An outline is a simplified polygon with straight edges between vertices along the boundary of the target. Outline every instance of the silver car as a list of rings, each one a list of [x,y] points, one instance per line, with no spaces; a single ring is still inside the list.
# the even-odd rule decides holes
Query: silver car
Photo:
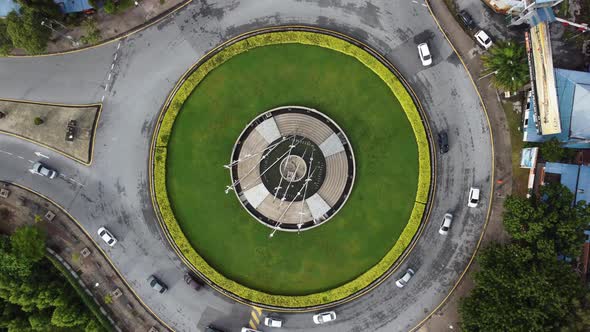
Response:
[[[167,291],[167,286],[161,281],[156,277],[153,275],[152,275],[148,278],[148,282],[151,288],[157,291],[161,294]]]
[[[396,281],[396,286],[399,288],[403,288],[409,281],[413,276],[416,273],[410,268],[408,268],[405,274],[401,278]]]
[[[117,241],[115,237],[104,227],[100,227],[98,230],[98,234],[103,241],[105,241],[105,243],[111,247],[113,247],[116,243]]]
[[[336,313],[333,311],[328,311],[330,312],[325,312],[317,314],[313,316],[313,322],[316,324],[322,324],[333,321],[336,319]]]
[[[439,230],[439,234],[444,235],[448,234],[448,232],[452,223],[452,219],[453,217],[450,213],[446,213],[444,216],[444,217]]]
[[[52,169],[40,162],[38,162],[33,165],[32,170],[33,173],[36,174],[52,179],[56,177],[58,175],[57,171],[56,171]]]

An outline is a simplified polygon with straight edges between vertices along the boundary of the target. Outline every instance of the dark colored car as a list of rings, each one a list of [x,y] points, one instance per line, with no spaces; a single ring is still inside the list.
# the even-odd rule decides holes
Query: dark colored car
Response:
[[[445,153],[449,151],[448,138],[447,133],[443,131],[438,134],[438,142],[440,153],[444,154]]]
[[[224,332],[224,331],[215,327],[211,325],[210,325],[206,327],[205,332]]]
[[[202,287],[202,283],[197,279],[190,275],[191,274],[186,273],[184,276],[184,280],[187,284],[193,288],[193,289],[198,290]]]
[[[459,19],[459,20],[465,27],[469,29],[473,29],[475,28],[475,24],[471,16],[467,11],[463,10],[461,10],[457,15]]]

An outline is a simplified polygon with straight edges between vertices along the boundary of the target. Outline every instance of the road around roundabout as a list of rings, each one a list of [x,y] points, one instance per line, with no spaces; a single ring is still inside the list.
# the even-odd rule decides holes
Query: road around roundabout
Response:
[[[47,150],[9,136],[0,136],[0,150],[10,153],[0,155],[0,178],[27,186],[51,198],[65,208],[93,235],[101,225],[107,225],[119,239],[117,247],[106,249],[112,260],[146,304],[176,331],[196,331],[213,322],[231,332],[249,323],[250,308],[230,301],[220,294],[209,289],[198,292],[191,291],[182,281],[183,265],[167,245],[158,228],[149,197],[147,170],[150,137],[161,106],[178,78],[207,51],[225,40],[255,28],[286,24],[303,24],[323,27],[350,35],[374,47],[396,66],[416,92],[429,118],[432,131],[447,130],[450,137],[451,152],[436,158],[438,167],[435,199],[430,220],[416,246],[401,268],[411,267],[418,272],[407,287],[399,291],[394,284],[396,274],[371,292],[355,301],[336,307],[338,318],[337,322],[317,329],[324,331],[382,330],[387,331],[409,330],[421,322],[444,299],[466,267],[476,247],[488,213],[493,165],[489,126],[478,96],[462,64],[440,32],[425,6],[408,1],[394,2],[384,0],[349,6],[338,2],[260,1],[193,3],[157,24],[122,41],[75,53],[37,58],[0,58],[0,97],[62,103],[90,103],[103,100],[103,114],[98,128],[93,165],[86,167]],[[59,180],[51,182],[28,173],[28,161],[37,150],[49,156],[48,163],[83,185]],[[285,315],[285,329],[310,330],[313,326],[310,313]],[[432,67],[422,68],[417,55],[416,44],[429,42],[434,61]],[[150,290],[145,280],[153,272],[170,286],[169,294],[159,295]],[[478,209],[466,209],[467,191],[471,184],[482,188],[483,198]],[[439,221],[447,211],[453,211],[456,221],[448,237],[441,237],[437,231]]]

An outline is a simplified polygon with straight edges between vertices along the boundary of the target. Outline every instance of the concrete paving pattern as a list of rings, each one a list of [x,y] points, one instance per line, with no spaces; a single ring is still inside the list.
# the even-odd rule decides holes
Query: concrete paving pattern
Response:
[[[157,24],[117,43],[67,55],[33,58],[0,58],[0,97],[50,102],[89,103],[104,101],[104,108],[98,128],[93,165],[85,167],[55,153],[9,136],[0,136],[0,150],[31,158],[39,149],[66,178],[50,180],[33,175],[27,171],[28,161],[0,154],[0,178],[22,184],[50,197],[65,208],[93,235],[101,225],[106,225],[120,241],[112,248],[101,245],[127,280],[152,310],[176,331],[197,331],[212,323],[229,331],[237,331],[253,319],[250,307],[231,302],[224,296],[209,289],[194,292],[181,280],[185,269],[161,235],[152,207],[148,190],[147,167],[150,137],[160,108],[178,78],[206,52],[221,42],[246,31],[271,25],[300,24],[319,26],[351,35],[376,48],[396,66],[416,92],[427,114],[434,133],[444,130],[449,134],[450,152],[438,156],[435,200],[428,224],[415,247],[398,272],[370,293],[350,303],[334,308],[338,316],[336,322],[316,327],[311,318],[313,313],[283,315],[285,319],[284,329],[296,331],[397,331],[410,330],[422,321],[446,296],[466,266],[474,251],[488,214],[492,177],[492,146],[488,122],[478,96],[463,66],[437,27],[426,6],[419,2],[380,0],[345,4],[338,1],[253,0],[249,1],[202,1],[193,3]],[[434,59],[430,67],[422,67],[415,45],[427,41]],[[155,293],[144,280],[151,274],[157,274],[170,288],[164,295]],[[479,187],[483,192],[478,208],[466,208],[469,186]],[[447,236],[438,235],[438,228],[443,215],[450,211],[456,220]],[[409,266],[417,272],[406,287],[400,289],[395,286],[395,278]]]

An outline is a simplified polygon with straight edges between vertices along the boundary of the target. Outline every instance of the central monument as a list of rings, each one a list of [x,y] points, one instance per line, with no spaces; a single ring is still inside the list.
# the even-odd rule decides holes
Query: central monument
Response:
[[[230,163],[224,166],[230,170],[231,184],[226,187],[226,193],[234,191],[241,204],[256,220],[273,229],[270,234],[271,238],[277,230],[298,232],[316,227],[333,217],[342,207],[348,198],[353,186],[355,175],[355,163],[353,151],[348,139],[342,130],[330,118],[314,109],[301,106],[285,106],[270,110],[256,117],[242,132],[233,148]]]

